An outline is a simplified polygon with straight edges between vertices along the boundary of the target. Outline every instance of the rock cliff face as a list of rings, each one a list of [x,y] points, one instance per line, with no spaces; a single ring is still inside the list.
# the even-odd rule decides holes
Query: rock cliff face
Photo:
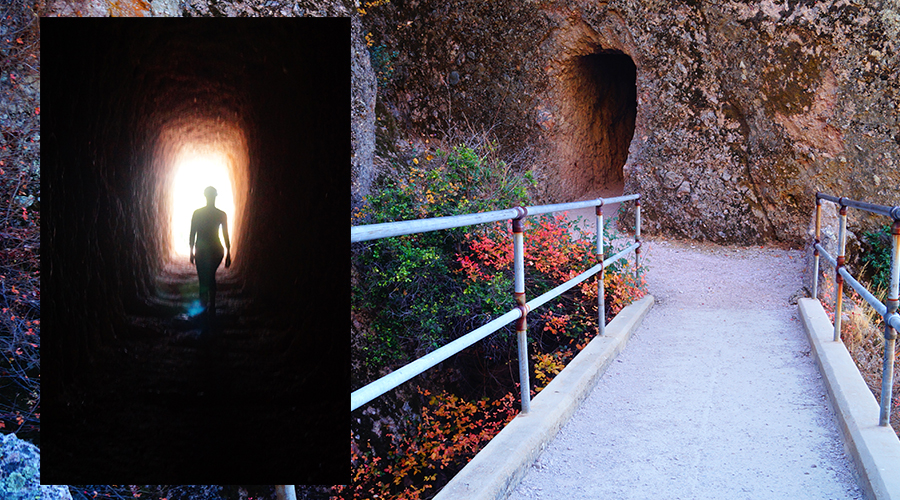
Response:
[[[376,91],[375,75],[372,71],[367,49],[361,32],[362,28],[359,18],[355,15],[351,20],[351,172],[352,194],[351,205],[356,208],[361,202],[362,197],[368,195],[374,176],[373,160],[375,149],[375,136],[374,131]]]
[[[365,4],[362,19],[379,84],[380,118],[396,122],[408,135],[437,134],[450,122],[493,126],[506,148],[535,147],[544,160],[532,167],[540,183],[540,198],[549,202],[570,201],[616,188],[641,193],[649,231],[720,242],[803,241],[816,190],[884,204],[900,204],[898,165],[900,161],[900,56],[900,2],[887,0],[866,3],[846,0],[722,2],[613,0],[609,2],[565,1],[448,2],[396,0],[380,5]],[[872,224],[856,218],[851,224]]]
[[[6,500],[72,500],[71,494],[66,486],[56,485],[41,485],[40,480],[40,448],[28,442],[18,439],[15,434],[0,434],[0,497]]]

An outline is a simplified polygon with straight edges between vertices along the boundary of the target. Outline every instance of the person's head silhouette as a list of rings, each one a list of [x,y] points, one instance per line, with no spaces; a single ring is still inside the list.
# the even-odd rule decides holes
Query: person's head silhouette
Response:
[[[204,194],[207,199],[208,205],[214,205],[215,198],[217,195],[217,190],[213,186],[209,186],[204,190]]]

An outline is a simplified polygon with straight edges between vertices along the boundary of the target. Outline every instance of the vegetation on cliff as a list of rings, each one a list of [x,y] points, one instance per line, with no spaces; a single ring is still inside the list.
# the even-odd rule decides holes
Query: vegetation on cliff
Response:
[[[0,285],[0,324],[3,332],[0,337],[0,433],[14,432],[21,438],[40,445],[40,149],[40,29],[34,5],[23,0],[11,0],[0,10],[3,20],[0,30],[0,160]]]
[[[354,246],[352,317],[354,325],[352,352],[354,389],[450,341],[515,307],[513,296],[512,243],[508,221],[378,240]],[[353,414],[351,436],[352,483],[335,489],[341,498],[430,498],[518,413],[515,335],[512,324]],[[396,155],[385,175],[378,180],[362,209],[353,214],[353,223],[373,223],[480,212],[528,204],[532,177],[501,157],[496,143],[482,133],[465,140],[446,140],[440,148],[428,143]],[[597,284],[594,278],[529,316],[533,395],[538,392],[597,334]],[[597,264],[594,242],[581,234],[575,222],[562,215],[527,218],[525,232],[526,293],[531,298]],[[633,267],[627,264],[611,267],[606,274],[608,319],[643,291],[643,280],[634,276]]]

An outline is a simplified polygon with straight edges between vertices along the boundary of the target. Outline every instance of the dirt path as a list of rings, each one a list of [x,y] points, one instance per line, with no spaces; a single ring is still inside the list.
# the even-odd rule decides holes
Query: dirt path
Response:
[[[579,409],[529,471],[510,499],[611,498],[757,499],[761,498],[824,499],[863,498],[833,419],[833,414],[803,331],[789,298],[801,287],[802,252],[754,248],[736,248],[652,240],[644,244],[650,291],[658,300],[638,331]]]

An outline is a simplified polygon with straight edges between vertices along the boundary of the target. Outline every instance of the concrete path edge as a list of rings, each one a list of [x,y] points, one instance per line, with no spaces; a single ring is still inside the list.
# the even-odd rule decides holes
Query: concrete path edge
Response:
[[[900,463],[900,440],[891,428],[878,426],[880,408],[875,398],[864,381],[843,343],[833,341],[833,326],[818,299],[805,298],[798,301],[798,308],[821,374],[825,382],[844,440],[845,446],[852,458],[857,472],[860,486],[865,490],[868,498],[878,500],[900,500],[900,475],[897,468]]]
[[[521,481],[530,466],[580,405],[641,323],[654,302],[653,296],[648,295],[624,308],[607,326],[605,336],[595,338],[532,400],[530,414],[518,415],[496,436],[435,496],[435,500],[454,500],[462,498],[480,500],[505,500]]]

